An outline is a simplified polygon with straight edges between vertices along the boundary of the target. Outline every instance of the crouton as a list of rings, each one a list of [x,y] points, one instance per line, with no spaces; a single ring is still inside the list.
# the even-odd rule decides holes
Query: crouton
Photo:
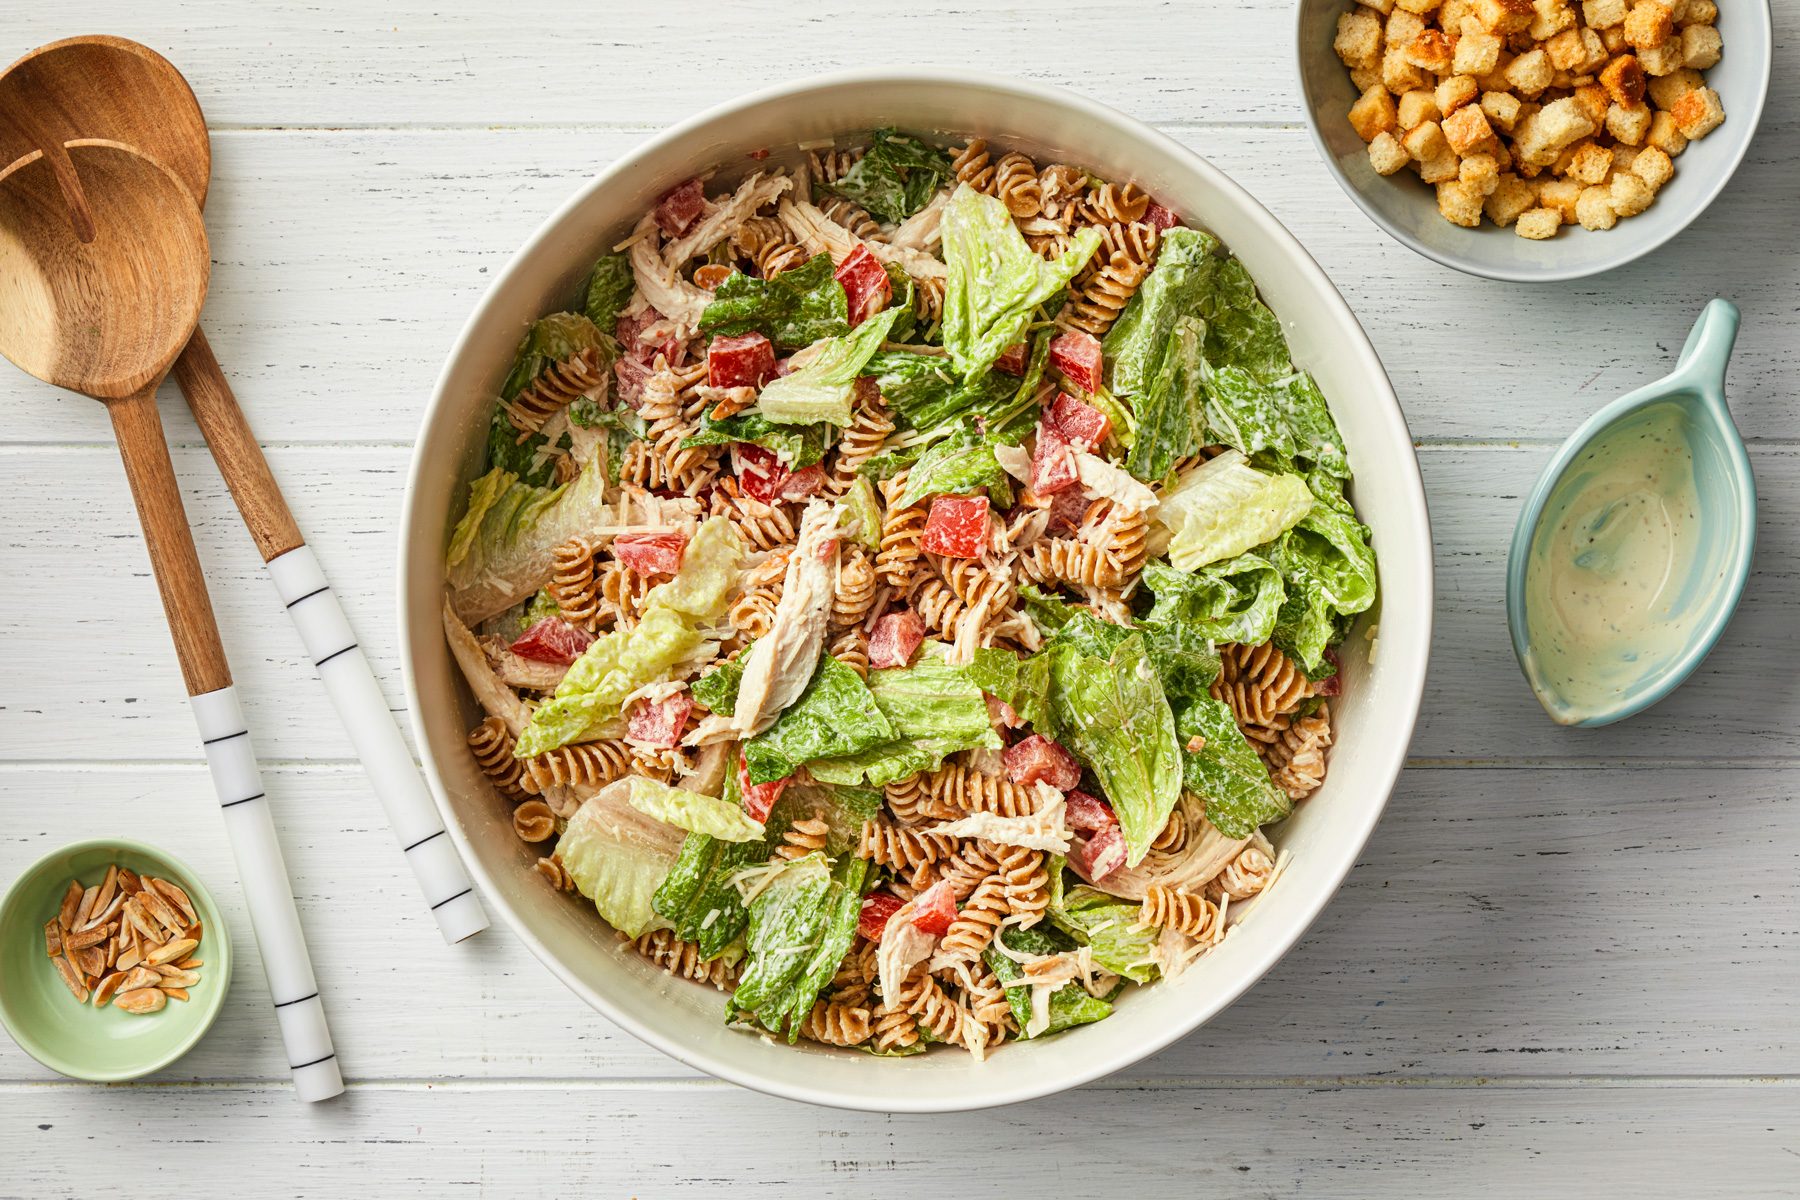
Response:
[[[1401,95],[1398,102],[1398,125],[1401,130],[1410,130],[1427,121],[1436,120],[1441,116],[1433,91],[1417,89]]]
[[[1614,212],[1621,217],[1634,216],[1648,208],[1654,199],[1655,192],[1646,182],[1634,173],[1625,172],[1614,175],[1609,188],[1609,196]]]
[[[1715,25],[1718,17],[1718,7],[1712,0],[1687,0],[1682,9],[1680,19],[1683,24],[1702,25]]]
[[[1668,41],[1673,31],[1673,20],[1670,8],[1657,0],[1639,0],[1631,9],[1624,22],[1624,31],[1627,42],[1636,49],[1641,50],[1657,47]]]
[[[1407,60],[1403,48],[1391,46],[1384,54],[1381,66],[1382,84],[1391,93],[1397,95],[1416,88],[1430,86],[1434,81],[1432,77]]]
[[[1515,133],[1516,149],[1526,161],[1542,166],[1553,164],[1564,147],[1593,133],[1597,126],[1573,98],[1565,97],[1545,106],[1518,127]]]
[[[1410,160],[1409,154],[1391,132],[1384,131],[1376,135],[1368,144],[1368,155],[1371,164],[1378,174],[1385,176],[1394,174],[1406,166]]]
[[[1379,65],[1367,67],[1359,67],[1351,70],[1350,77],[1354,88],[1360,93],[1366,91],[1372,87],[1383,87],[1382,76]]]
[[[1534,97],[1550,85],[1554,69],[1543,49],[1536,49],[1515,58],[1503,72],[1512,91]]]
[[[1525,32],[1537,42],[1546,41],[1575,26],[1575,14],[1565,0],[1533,0],[1534,15]]]
[[[1397,116],[1392,96],[1382,87],[1370,87],[1349,109],[1349,120],[1356,132],[1366,142],[1371,141],[1380,133],[1392,131],[1397,128]]]
[[[1533,240],[1545,240],[1554,236],[1562,223],[1561,216],[1557,209],[1540,207],[1527,210],[1517,217],[1515,229],[1518,236]]]
[[[1586,185],[1600,184],[1605,181],[1613,166],[1613,157],[1611,151],[1592,141],[1584,141],[1577,145],[1563,173],[1567,177],[1572,178]]]
[[[1538,189],[1538,204],[1557,210],[1564,223],[1572,224],[1576,223],[1576,207],[1583,185],[1573,180],[1556,179],[1543,182]]]
[[[1704,85],[1704,78],[1699,72],[1691,69],[1682,68],[1663,76],[1650,80],[1647,89],[1651,103],[1658,109],[1672,110],[1681,97],[1688,92]]]
[[[1641,149],[1632,162],[1629,169],[1649,186],[1654,191],[1658,190],[1673,176],[1673,164],[1669,156],[1658,148],[1652,146]]]
[[[1615,145],[1611,148],[1612,168],[1614,172],[1630,170],[1635,159],[1640,152],[1640,148],[1631,146]]]
[[[1376,13],[1386,17],[1394,8],[1393,0],[1357,0],[1358,5],[1372,10]]]
[[[1402,9],[1418,14],[1430,13],[1439,7],[1441,0],[1395,0],[1396,4]]]
[[[1613,207],[1609,190],[1603,187],[1593,186],[1583,189],[1578,196],[1575,207],[1576,220],[1587,230],[1608,230],[1616,223],[1618,215]]]
[[[1500,130],[1509,133],[1513,130],[1520,111],[1520,101],[1509,93],[1498,91],[1485,91],[1480,99],[1481,106],[1491,125]]]
[[[1435,104],[1441,116],[1446,117],[1461,107],[1472,103],[1478,97],[1479,89],[1473,77],[1465,75],[1454,75],[1443,78],[1434,93]]]
[[[1490,31],[1502,34],[1511,34],[1525,31],[1537,15],[1529,0],[1477,0],[1474,13]]]
[[[1640,104],[1646,95],[1648,81],[1640,63],[1634,55],[1626,54],[1615,58],[1600,72],[1599,81],[1615,102],[1628,106]]]
[[[1497,188],[1500,174],[1498,163],[1492,154],[1478,153],[1464,158],[1460,161],[1458,177],[1462,182],[1472,185],[1485,197],[1491,194]]]
[[[1384,38],[1388,48],[1404,47],[1426,31],[1427,27],[1426,22],[1417,14],[1403,10],[1396,10],[1389,16],[1385,25]]]
[[[1458,178],[1459,172],[1459,161],[1457,155],[1446,146],[1438,155],[1419,161],[1419,176],[1424,183],[1434,184]]]
[[[1680,39],[1671,38],[1659,46],[1637,49],[1636,54],[1644,70],[1651,76],[1664,76],[1680,69],[1683,65],[1683,54]]]
[[[1341,61],[1348,67],[1368,66],[1378,62],[1382,51],[1382,23],[1374,14],[1357,8],[1353,8],[1340,16],[1333,46]]]
[[[1629,10],[1628,0],[1582,0],[1583,18],[1586,25],[1597,30],[1604,30],[1622,25]]]
[[[1401,139],[1408,153],[1422,163],[1448,153],[1450,148],[1438,121],[1426,121],[1406,132]]]
[[[1453,179],[1437,184],[1437,200],[1440,214],[1453,223],[1465,227],[1477,227],[1480,223],[1484,197],[1478,188],[1459,179]]]
[[[1473,0],[1445,0],[1439,9],[1438,18],[1439,27],[1454,35],[1459,35],[1466,32],[1465,25],[1472,24],[1476,30],[1485,31],[1473,14]]]
[[[1682,29],[1680,35],[1684,66],[1690,68],[1704,70],[1716,65],[1720,60],[1722,53],[1722,40],[1716,28],[1711,25],[1689,25]]]
[[[1646,140],[1647,144],[1660,150],[1671,158],[1679,155],[1686,147],[1688,140],[1671,113],[1664,111],[1654,112]]]
[[[1443,119],[1441,126],[1444,136],[1451,148],[1460,156],[1467,155],[1483,142],[1493,136],[1493,131],[1478,105],[1465,105]]]
[[[1515,174],[1506,173],[1499,176],[1495,189],[1487,198],[1484,204],[1484,211],[1490,220],[1502,228],[1510,225],[1523,213],[1537,204],[1536,188]]]
[[[1453,51],[1449,39],[1441,30],[1427,29],[1406,46],[1402,50],[1407,62],[1433,75],[1443,75],[1449,73],[1453,59]]]
[[[1546,42],[1545,49],[1555,67],[1579,76],[1598,71],[1607,61],[1607,53],[1600,35],[1591,29],[1569,29]]]
[[[1640,146],[1649,132],[1652,121],[1652,112],[1648,105],[1640,103],[1633,106],[1615,104],[1608,108],[1605,119],[1605,131],[1619,143],[1629,146]]]
[[[1700,87],[1684,94],[1670,111],[1681,133],[1690,140],[1702,137],[1716,128],[1724,121],[1725,115],[1718,93],[1709,87]]]
[[[1494,70],[1498,60],[1500,49],[1500,40],[1492,35],[1482,32],[1470,34],[1463,34],[1454,42],[1452,70],[1455,74],[1473,77],[1486,74]]]
[[[1610,98],[1604,87],[1593,83],[1577,87],[1571,95],[1585,114],[1598,126],[1603,125],[1610,106]]]

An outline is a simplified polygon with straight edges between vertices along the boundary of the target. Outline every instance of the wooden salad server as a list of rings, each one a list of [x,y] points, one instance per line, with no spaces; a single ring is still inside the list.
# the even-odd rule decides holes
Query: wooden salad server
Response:
[[[157,163],[116,142],[84,139],[59,147],[66,162],[60,170],[35,153],[0,171],[0,354],[43,381],[101,400],[111,418],[239,872],[296,1088],[309,1102],[340,1094],[342,1082],[287,872],[187,521],[155,401],[156,388],[193,332],[209,283],[209,248],[200,212],[183,183]],[[77,239],[63,191],[71,179],[83,194],[89,242]]]
[[[445,940],[456,943],[488,927],[487,917],[338,599],[294,520],[263,453],[203,334],[196,329],[172,371],[352,742]],[[128,145],[170,169],[203,209],[210,185],[210,143],[204,117],[192,90],[176,68],[153,50],[123,38],[95,35],[66,39],[30,52],[0,77],[0,164],[40,148],[49,157],[79,233],[87,204],[73,173],[59,166],[54,148],[71,139],[101,137]]]

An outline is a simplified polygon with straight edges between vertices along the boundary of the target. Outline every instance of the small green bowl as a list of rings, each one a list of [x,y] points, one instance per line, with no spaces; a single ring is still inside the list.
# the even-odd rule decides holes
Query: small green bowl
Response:
[[[158,848],[128,839],[86,840],[52,852],[31,865],[11,884],[0,903],[0,1020],[18,1045],[41,1064],[63,1075],[92,1082],[117,1082],[137,1078],[170,1065],[200,1041],[220,1012],[231,980],[232,959],[229,933],[215,901],[190,867]],[[96,885],[113,863],[175,882],[187,892],[205,929],[197,955],[205,961],[187,1002],[172,1000],[160,1011],[142,1016],[76,1002],[45,953],[44,924],[56,915],[71,877]]]

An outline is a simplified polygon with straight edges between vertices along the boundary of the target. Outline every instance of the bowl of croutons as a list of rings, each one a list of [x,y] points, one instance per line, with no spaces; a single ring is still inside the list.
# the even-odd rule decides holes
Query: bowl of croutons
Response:
[[[1764,105],[1771,73],[1772,23],[1767,0],[1300,0],[1297,31],[1300,87],[1314,141],[1343,189],[1375,222],[1418,253],[1470,274],[1512,281],[1564,280],[1597,274],[1642,257],[1678,234],[1717,197],[1748,149]]]

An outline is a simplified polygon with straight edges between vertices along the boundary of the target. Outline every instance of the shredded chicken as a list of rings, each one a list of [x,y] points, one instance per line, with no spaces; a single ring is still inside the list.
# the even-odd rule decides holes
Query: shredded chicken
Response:
[[[973,837],[996,843],[1066,854],[1070,847],[1070,835],[1065,823],[1065,802],[1061,794],[1043,783],[1035,784],[1039,797],[1039,809],[1025,816],[1008,817],[988,812],[978,812],[952,822],[944,822],[931,827],[928,832],[959,837]]]
[[[506,642],[498,637],[480,638],[482,648],[492,669],[501,681],[511,687],[543,691],[553,690],[561,681],[569,667],[565,664],[549,663],[525,658],[512,652]]]
[[[1119,507],[1129,513],[1153,512],[1160,502],[1150,488],[1113,463],[1086,452],[1077,452],[1076,459],[1081,486],[1089,496],[1103,496],[1113,500]]]
[[[668,262],[658,249],[653,211],[645,214],[637,226],[638,236],[630,243],[629,260],[639,290],[644,300],[675,323],[687,336],[697,329],[701,317],[711,298],[710,294],[681,278],[676,264]]]
[[[994,457],[1003,470],[1021,483],[1030,485],[1032,472],[1032,458],[1030,453],[1021,446],[994,445],[993,449]]]
[[[1204,818],[1202,804],[1189,793],[1185,793],[1181,802],[1189,834],[1182,848],[1172,854],[1151,851],[1138,865],[1123,867],[1104,878],[1105,890],[1124,899],[1141,901],[1152,883],[1196,892],[1224,868],[1251,840],[1228,838]]]
[[[718,203],[687,233],[663,247],[662,256],[666,262],[677,268],[691,259],[703,255],[738,231],[758,210],[772,203],[792,188],[792,180],[784,175],[757,172],[743,181],[732,196]]]
[[[874,242],[861,240],[843,226],[833,221],[814,205],[784,197],[778,207],[778,214],[799,242],[811,253],[829,252],[835,261],[840,261],[861,244],[879,261],[899,266],[913,278],[944,278],[948,274],[945,264],[934,256],[921,250],[895,246],[890,242]]]
[[[884,927],[877,951],[880,990],[883,997],[896,997],[900,995],[901,986],[913,967],[929,958],[938,944],[939,936],[920,930],[914,922],[915,901],[909,900],[892,914]]]
[[[947,206],[950,193],[942,190],[923,209],[893,228],[887,239],[889,245],[899,249],[915,250],[936,255],[942,244],[941,226],[944,211]]]
[[[515,738],[520,734],[529,720],[530,714],[526,705],[494,670],[480,642],[460,620],[446,595],[443,610],[443,621],[448,644],[477,701],[487,713],[502,720]]]

